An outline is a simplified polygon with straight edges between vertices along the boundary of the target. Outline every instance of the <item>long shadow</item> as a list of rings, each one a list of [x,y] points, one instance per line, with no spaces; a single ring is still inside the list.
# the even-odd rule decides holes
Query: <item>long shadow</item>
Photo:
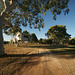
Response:
[[[71,46],[73,47],[67,47],[70,48],[75,48],[75,46]]]
[[[34,55],[33,54],[28,55],[28,53],[27,54],[7,54],[1,57],[1,60],[3,60],[0,62],[0,75],[14,75],[15,72],[18,71],[19,72],[21,69],[24,68],[25,65],[26,69],[31,69],[32,68],[32,66],[34,66],[40,63],[40,58],[37,55],[35,57],[33,57]],[[5,70],[2,70],[2,67],[4,69],[6,68],[6,71]],[[12,66],[12,67],[9,67],[9,66]],[[12,69],[11,71],[10,69]],[[9,68],[9,71],[8,68]],[[21,75],[22,73],[20,74]],[[22,58],[22,57],[24,57]],[[3,61],[3,62],[2,62]],[[6,67],[7,67],[7,68]]]
[[[33,66],[34,66],[40,63],[40,59],[38,57],[34,57],[33,59],[33,57],[21,58],[22,57],[26,57],[22,55],[17,54],[19,55],[15,54],[12,55],[11,54],[3,56],[6,57],[4,59],[5,61],[1,63],[0,61],[0,64],[0,75],[14,75],[14,72],[15,74],[17,70],[19,72],[23,67],[24,69],[24,65],[26,69],[31,69],[32,67]],[[4,69],[6,70],[1,70],[2,69]],[[21,75],[23,73],[19,74]],[[11,66],[13,67],[9,67],[10,66]],[[9,68],[9,70],[7,69]],[[9,59],[9,57],[10,57],[10,58]],[[15,57],[15,58],[14,59],[14,57]],[[36,59],[36,60],[35,61],[35,59]],[[1,67],[2,67],[3,68],[1,68]],[[8,68],[6,68],[6,67],[7,67]],[[10,70],[11,69],[13,70]]]
[[[51,60],[43,61],[41,61],[40,58],[40,57],[44,56],[48,56],[52,55],[56,57],[57,58],[65,58],[70,59],[71,58],[75,58],[75,46],[65,47],[67,46],[63,47],[56,47],[58,48],[54,47],[56,48],[48,46],[42,46],[44,47],[40,46],[38,47],[40,48],[44,48],[48,49],[46,48],[51,49],[53,50],[47,51],[40,53],[28,54],[30,53],[24,54],[7,54],[3,56],[0,56],[0,58],[4,60],[5,61],[1,63],[0,61],[0,67],[5,68],[3,67],[7,67],[10,69],[14,69],[10,72],[9,70],[4,71],[6,70],[1,71],[3,70],[1,70],[0,75],[8,75],[9,74],[10,75],[14,75],[15,72],[21,70],[19,69],[23,69],[21,68],[25,66],[27,68],[25,69],[29,69],[28,70],[32,68],[32,66],[34,66],[40,63],[40,62],[46,62]],[[8,66],[13,64],[14,62],[14,64],[12,68],[9,67]],[[19,67],[15,68],[15,65]],[[36,48],[37,48],[37,46],[33,46]],[[70,56],[65,56],[65,55],[69,55]],[[3,74],[2,73],[3,71]]]
[[[61,51],[61,49],[57,50],[51,50],[51,52],[55,55],[56,55],[60,58],[75,58],[75,46],[71,46],[73,47],[67,47],[66,49],[62,49]]]
[[[66,54],[71,55],[75,55],[75,46],[73,46],[67,47],[69,46],[65,47],[66,49],[61,48],[61,51],[60,49],[58,50],[52,50],[50,51],[54,54],[63,55],[68,55]]]
[[[75,50],[69,50],[65,49],[64,51],[56,51],[54,50],[50,51],[54,54],[61,55],[75,55]]]
[[[53,55],[70,55],[71,58],[72,56],[75,57],[75,50],[68,50],[66,49],[62,51],[56,51],[54,50],[46,52],[41,53],[29,54],[30,55],[22,54],[9,54],[5,55],[2,57],[0,58],[13,57],[37,57],[35,56],[39,57],[48,55],[52,54]]]
[[[71,59],[75,58],[75,47],[73,46],[71,47],[66,47],[63,49],[61,48],[60,50],[59,48],[55,50],[56,49],[48,51],[47,51],[40,53],[28,54],[30,53],[24,54],[7,54],[3,56],[0,57],[1,58],[5,60],[5,61],[0,64],[0,68],[1,66],[2,68],[10,65],[14,63],[15,63],[15,65],[18,65],[18,69],[17,67],[16,69],[14,65],[13,66],[15,69],[11,72],[7,71],[8,72],[12,74],[10,75],[14,75],[15,71],[20,71],[18,70],[22,69],[22,67],[26,66],[28,70],[29,69],[33,67],[31,66],[34,66],[40,63],[41,62],[46,62],[51,60],[44,61],[40,61],[40,57],[44,56],[48,56],[52,55],[56,57],[57,58],[62,58]],[[6,72],[4,73],[4,71],[1,71],[5,74],[6,74]],[[69,55],[70,56],[65,56],[65,55]],[[2,75],[1,73],[0,75]],[[67,48],[67,49],[66,50],[66,48]],[[23,57],[23,58],[22,59],[22,57]],[[24,57],[25,57],[25,58],[24,59]],[[28,65],[28,66],[27,67],[27,65]]]
[[[39,53],[31,54],[27,55],[29,54],[6,54],[2,56],[0,56],[0,58],[9,57],[31,57],[38,56],[42,56],[50,54],[52,52],[42,52],[44,53]]]
[[[39,48],[50,49],[62,48],[65,48],[69,46],[66,45],[58,45],[60,46],[53,45],[55,46],[51,45],[47,45],[49,46],[43,45],[45,46],[28,46],[31,48]]]
[[[59,50],[55,50],[56,48],[54,50],[46,51],[41,53],[28,54],[29,52],[27,54],[6,54],[4,56],[0,56],[0,58],[4,58],[4,57],[34,57],[34,56],[45,56],[45,55],[49,55],[49,54],[56,54],[56,55],[75,55],[75,47],[74,46],[73,47],[62,47],[62,48],[61,47],[58,48]],[[69,49],[62,49],[62,48],[69,48]],[[60,50],[59,48],[61,48]]]

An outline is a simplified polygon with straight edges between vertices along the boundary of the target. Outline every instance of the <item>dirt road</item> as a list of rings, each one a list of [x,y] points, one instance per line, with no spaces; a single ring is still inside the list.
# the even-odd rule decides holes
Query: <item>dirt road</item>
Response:
[[[36,54],[34,58],[33,56],[30,60],[28,60],[26,65],[19,71],[16,72],[15,75],[75,75],[75,58],[70,58],[72,59],[68,58],[67,57],[67,56],[54,55],[53,53],[46,49],[45,50],[41,49],[36,49],[38,50],[32,53]]]

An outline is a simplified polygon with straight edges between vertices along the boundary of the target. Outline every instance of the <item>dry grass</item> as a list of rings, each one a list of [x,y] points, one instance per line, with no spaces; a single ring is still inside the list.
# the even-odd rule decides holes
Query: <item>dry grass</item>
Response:
[[[10,45],[5,45],[5,52],[7,55],[3,57],[0,57],[0,75],[12,75],[24,67],[25,64],[27,67],[27,62],[30,60],[28,59],[33,59],[33,57],[29,56],[25,56],[27,55],[35,51],[34,50],[34,49],[29,48],[17,47]],[[35,56],[35,58],[36,58],[36,57]],[[28,65],[29,65],[30,64],[28,64]]]

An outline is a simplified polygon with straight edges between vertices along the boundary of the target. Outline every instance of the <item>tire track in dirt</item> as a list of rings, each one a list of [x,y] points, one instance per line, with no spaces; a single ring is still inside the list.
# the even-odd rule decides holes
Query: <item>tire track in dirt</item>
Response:
[[[74,60],[70,61],[70,59],[62,58],[58,58],[58,56],[56,56],[51,52],[47,49],[43,50],[44,49],[37,49],[37,51],[33,52],[36,54],[37,52],[40,56],[40,54],[44,55],[41,57],[36,57],[38,58],[37,61],[38,62],[39,61],[39,63],[35,65],[27,66],[29,67],[24,66],[24,68],[17,74],[14,75],[75,75],[75,66],[73,66],[75,64],[74,62],[72,66],[72,62]],[[34,59],[31,61],[36,61]],[[40,58],[42,60],[39,60]]]

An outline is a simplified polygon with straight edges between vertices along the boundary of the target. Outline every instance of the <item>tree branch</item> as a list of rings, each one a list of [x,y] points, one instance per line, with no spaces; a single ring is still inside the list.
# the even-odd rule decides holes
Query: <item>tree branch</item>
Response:
[[[5,8],[1,13],[1,16],[5,16],[7,12],[8,12],[14,9],[15,5],[15,1],[13,0],[3,0]]]
[[[10,28],[14,27],[10,24],[8,23],[3,23],[5,26],[5,24],[9,26]]]
[[[3,21],[4,21],[3,24],[4,26],[5,24],[8,25],[11,29],[13,27],[12,23],[10,23],[12,22],[4,18]]]

